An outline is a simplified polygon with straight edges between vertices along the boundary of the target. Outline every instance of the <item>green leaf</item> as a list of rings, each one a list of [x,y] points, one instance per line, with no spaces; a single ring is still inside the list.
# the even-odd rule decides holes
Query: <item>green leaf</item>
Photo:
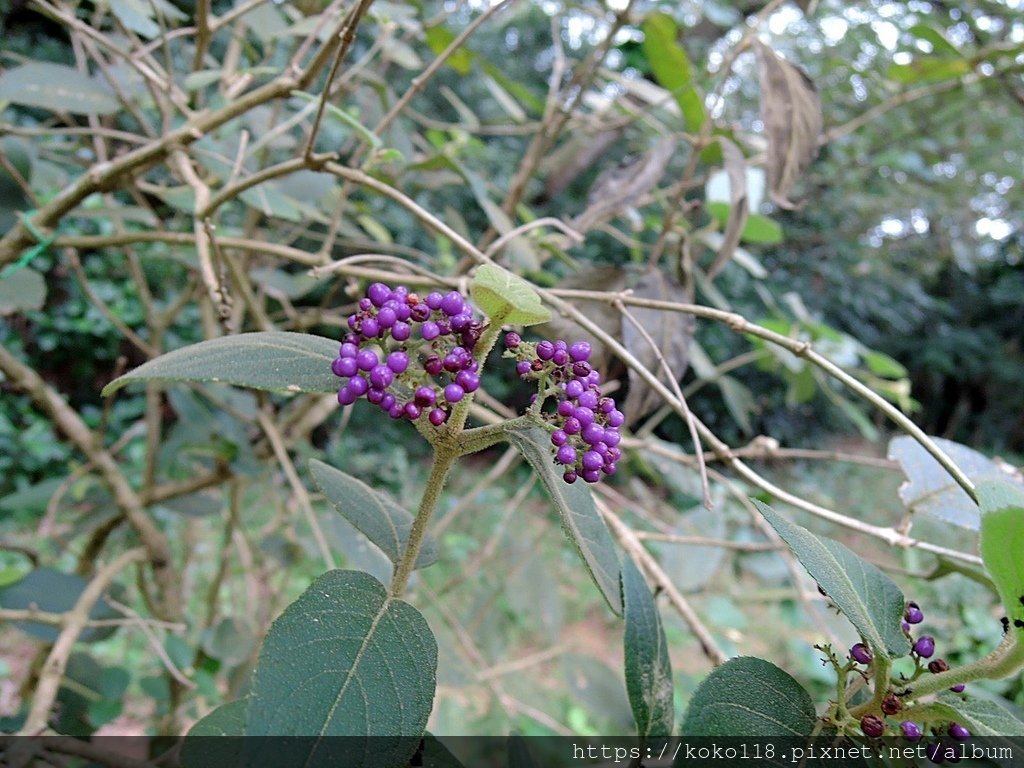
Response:
[[[486,264],[478,267],[470,287],[471,295],[474,301],[492,322],[504,324],[531,325],[546,322],[551,319],[551,314],[542,304],[539,296],[529,283],[516,275],[495,265]]]
[[[890,379],[899,379],[907,376],[908,373],[905,367],[893,358],[883,353],[868,349],[861,350],[861,356],[870,371],[876,375]]]
[[[425,39],[427,44],[434,53],[438,54],[445,50],[455,39],[456,35],[444,26],[433,26],[425,30]],[[447,58],[445,63],[461,75],[468,75],[472,68],[473,56],[471,52],[465,48],[460,48]]]
[[[422,747],[418,755],[422,762],[416,763],[410,760],[410,764],[420,765],[424,768],[467,768],[464,764],[452,753],[442,741],[428,732],[424,736]]]
[[[339,379],[331,372],[331,363],[337,355],[339,342],[314,335],[283,332],[258,332],[224,337],[202,342],[167,353],[148,362],[108,384],[101,392],[105,397],[131,381],[152,380],[222,382],[261,390],[322,393],[338,391]]]
[[[43,612],[62,613],[73,609],[86,586],[86,581],[80,576],[47,568],[36,568],[14,583],[0,589],[0,607],[10,609],[36,609]],[[15,622],[14,626],[27,633],[46,642],[54,642],[59,634],[59,628],[53,625],[34,622]],[[101,598],[90,611],[90,618],[94,620],[120,618],[120,614]],[[105,639],[116,631],[116,627],[94,627],[85,629],[80,636],[80,641],[89,642]]]
[[[934,82],[963,77],[972,71],[972,63],[966,59],[958,58],[954,59],[938,57],[921,56],[906,64],[892,64],[888,70],[888,76],[892,79],[905,84],[925,82]]]
[[[938,698],[938,703],[950,707],[950,716],[968,727],[973,736],[986,738],[995,737],[1024,737],[1024,723],[1011,712],[993,701],[978,698],[973,696],[965,698],[945,691]]]
[[[909,642],[900,627],[905,608],[905,598],[895,583],[875,566],[865,561],[843,545],[829,539],[821,538],[784,518],[765,504],[755,499],[753,502],[794,553],[797,558],[856,629],[875,654],[889,658],[904,656],[909,652]]]
[[[411,513],[384,495],[377,492],[361,481],[333,467],[315,459],[309,461],[309,469],[317,485],[338,512],[382,551],[396,565],[405,550],[414,519]],[[418,568],[426,567],[437,560],[436,542],[428,535],[424,540],[416,562]]]
[[[667,644],[658,609],[643,577],[631,558],[625,557],[622,566],[622,598],[625,625],[624,640],[624,669],[628,694],[639,736],[643,739],[647,737],[667,737],[671,735],[674,717],[673,706],[673,679]]]
[[[364,738],[331,739],[319,738],[283,747],[270,756],[261,752],[273,748],[264,739],[246,745],[246,759],[281,768],[343,765],[347,768],[404,766],[419,744],[432,706],[436,684],[437,644],[424,618],[413,606],[390,596],[382,584],[366,573],[335,570],[322,575],[273,623],[265,639],[252,680],[245,732],[247,736],[343,736]]]
[[[240,738],[209,738],[213,737],[244,737],[246,713],[249,702],[248,697],[223,704],[214,709],[193,725],[182,742],[180,757],[180,762],[183,768],[208,768],[213,765],[222,768],[234,768],[241,765],[244,740]]]
[[[554,464],[547,433],[538,427],[505,430],[507,437],[537,473],[552,499],[562,518],[563,528],[583,559],[594,581],[612,610],[618,615],[622,614],[620,587],[621,569],[613,540],[603,520],[597,511],[590,493],[583,483],[566,484]]]
[[[642,25],[644,35],[643,50],[657,82],[673,94],[681,110],[687,131],[694,133],[699,132],[706,118],[702,97],[695,87],[691,63],[684,49],[678,42],[678,28],[673,18],[665,13],[656,12],[647,15]]]
[[[41,274],[32,269],[20,269],[0,279],[0,316],[27,310],[39,310],[45,302],[46,292],[45,280]]]
[[[740,240],[744,242],[760,244],[776,244],[782,242],[784,237],[781,225],[768,217],[760,214],[750,213],[741,232]],[[706,204],[707,211],[723,226],[727,224],[729,217],[730,207],[728,203],[719,201],[713,201]]]
[[[683,737],[778,737],[802,739],[810,735],[816,721],[814,705],[807,691],[786,672],[765,660],[753,657],[733,658],[714,670],[700,685],[690,701],[681,731]]]
[[[978,485],[977,490],[981,511],[980,552],[985,566],[995,584],[1009,620],[1024,635],[1024,528],[1024,490],[1017,486],[998,481],[989,481]]]
[[[32,61],[23,65],[0,74],[0,101],[7,101],[23,106],[34,107],[51,111],[85,115],[92,114],[100,115],[113,114],[121,111],[122,106],[103,79],[85,74],[74,68],[48,62]]]
[[[907,32],[915,38],[928,42],[932,46],[934,53],[958,57],[961,55],[959,50],[951,43],[939,29],[923,23],[910,26]]]
[[[207,655],[218,660],[227,666],[236,666],[248,659],[256,644],[256,639],[251,628],[244,622],[236,617],[224,617],[216,625],[205,632],[203,637],[202,648]]]

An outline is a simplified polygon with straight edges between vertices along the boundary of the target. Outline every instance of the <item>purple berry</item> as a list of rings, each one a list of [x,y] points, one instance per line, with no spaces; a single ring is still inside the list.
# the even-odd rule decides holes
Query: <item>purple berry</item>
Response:
[[[584,393],[584,387],[582,383],[576,380],[570,380],[565,386],[565,393],[568,397],[573,399],[578,398]]]
[[[962,693],[966,687],[964,683],[961,683],[950,687],[949,691],[957,693]]]
[[[432,310],[436,310],[440,309],[444,296],[438,292],[431,292],[425,297],[424,301],[427,307]]]
[[[361,328],[362,334],[367,338],[372,338],[377,336],[380,331],[380,325],[375,318],[366,318],[363,322]]]
[[[396,321],[391,329],[391,334],[393,339],[400,342],[408,340],[411,334],[411,326],[407,323],[403,321]]]
[[[617,465],[614,461],[610,461],[605,463],[602,468],[603,472],[608,475],[613,475],[617,469]]]
[[[581,406],[576,408],[573,414],[582,427],[584,427],[594,422],[594,413],[590,408]]]
[[[578,398],[579,405],[592,409],[596,409],[598,407],[599,399],[597,393],[590,389],[586,389]]]
[[[348,373],[344,372],[350,362],[353,369],[357,367],[354,360],[350,358],[339,358],[333,359],[331,367],[334,375],[340,377],[345,377],[353,375],[355,371]]]
[[[459,384],[451,383],[444,387],[444,394],[445,398],[448,403],[458,403],[463,397],[466,391]]]
[[[912,721],[903,721],[900,725],[900,729],[905,739],[912,742],[919,741],[922,737],[923,733],[921,727]]]
[[[421,408],[413,402],[407,402],[403,408],[404,416],[410,420],[417,420],[421,414]]]
[[[861,664],[871,664],[873,657],[868,647],[863,643],[857,643],[850,648],[850,655],[852,659]]]
[[[395,375],[403,373],[407,370],[409,362],[409,358],[407,353],[401,350],[397,350],[390,353],[387,358],[387,365]]]
[[[374,306],[380,307],[388,298],[392,291],[387,285],[379,282],[375,282],[368,287],[366,294]]]
[[[576,342],[569,346],[568,351],[570,356],[574,362],[587,361],[591,353],[591,346],[588,342],[583,341],[579,342]]]
[[[433,388],[428,386],[421,386],[415,390],[413,400],[419,407],[428,407],[434,405],[436,398],[435,392]]]
[[[909,634],[911,626],[909,623],[904,620],[905,621],[901,621],[901,626],[902,630],[905,634]]]
[[[339,357],[344,358],[354,358],[358,352],[358,346],[354,343],[347,342],[342,344],[341,345],[339,351]]]
[[[410,316],[413,321],[419,322],[423,322],[429,319],[431,312],[430,308],[421,302],[411,307],[410,312]]]
[[[885,730],[885,722],[876,715],[870,714],[863,717],[860,723],[862,732],[867,736],[873,738],[881,737]]]
[[[555,350],[554,346],[550,341],[544,340],[537,344],[536,351],[537,357],[542,360],[551,360]]]
[[[450,321],[450,328],[455,332],[460,333],[468,329],[472,322],[472,315],[463,312],[452,317]]]
[[[576,408],[570,400],[561,400],[557,407],[557,413],[564,418],[572,416]]]
[[[957,741],[966,741],[971,738],[971,734],[969,730],[959,723],[953,722],[948,727],[947,732],[950,737]]]
[[[915,602],[910,602],[907,606],[904,617],[907,623],[912,624],[917,624],[922,622],[924,617],[923,613]]]
[[[598,402],[598,408],[602,413],[607,414],[615,409],[615,403],[613,399],[608,397],[601,397]]]
[[[556,348],[552,355],[551,360],[555,365],[564,366],[570,361],[566,350]]]
[[[929,658],[934,654],[935,648],[935,642],[933,637],[928,635],[923,635],[913,644],[913,650],[920,658]]]
[[[411,309],[406,303],[396,303],[395,309],[397,320],[403,322],[407,322],[411,316]]]
[[[584,470],[581,475],[585,482],[590,483],[597,483],[600,479],[600,470]]]
[[[577,458],[577,450],[570,445],[562,445],[556,453],[556,461],[561,464],[566,465],[574,465]]]
[[[455,383],[462,387],[466,393],[471,393],[476,391],[479,387],[479,376],[467,370],[462,370],[455,376]]]
[[[596,447],[598,443],[602,443],[605,436],[605,430],[594,422],[583,427],[581,434],[584,441],[590,445]]]
[[[444,296],[440,304],[440,310],[450,317],[457,315],[464,311],[465,304],[462,295],[456,291],[451,291]]]
[[[380,403],[381,410],[388,411],[396,405],[397,399],[393,394],[389,393],[385,393]]]
[[[370,370],[380,362],[377,355],[373,350],[363,349],[358,354],[356,359],[359,370],[366,371]]]
[[[397,318],[395,311],[388,307],[384,307],[378,312],[377,321],[382,328],[386,329],[391,327],[396,322]]]
[[[614,409],[608,412],[608,425],[612,427],[620,427],[624,422],[624,416],[621,411]]]
[[[567,484],[571,484],[575,483],[578,478],[577,473],[571,470],[567,471],[563,474],[563,479]]]
[[[380,405],[385,396],[385,392],[383,389],[371,388],[366,395],[368,402],[375,405]]]
[[[523,377],[527,375],[532,372],[532,368],[530,363],[525,361],[519,361],[516,365],[516,371],[519,376]]]
[[[571,435],[576,435],[581,431],[582,427],[579,421],[574,417],[570,417],[565,420],[562,427],[566,434]]]
[[[944,749],[941,743],[928,744],[926,748],[926,754],[930,762],[937,764],[941,764],[944,760]]]
[[[396,402],[389,407],[388,412],[389,416],[393,419],[399,419],[403,417],[405,412],[404,407]]]
[[[364,312],[370,311],[374,305],[370,299],[365,297],[358,300],[358,305],[359,309]]]
[[[385,389],[393,382],[394,375],[390,368],[386,365],[378,364],[369,372],[369,380],[371,385],[375,388],[381,390]]]
[[[433,426],[438,427],[445,423],[449,415],[443,410],[439,408],[436,408],[431,410],[428,416],[429,421]]]
[[[337,398],[340,405],[347,406],[355,402],[358,397],[348,386],[342,387],[344,388],[339,389]]]
[[[421,327],[421,335],[424,340],[430,341],[437,338],[441,333],[440,329],[437,323],[432,321],[425,321]]]
[[[613,428],[609,428],[604,430],[604,441],[609,448],[615,448],[619,443],[621,438],[619,432]]]
[[[568,439],[568,437],[564,431],[560,430],[556,430],[551,435],[550,439],[552,444],[557,447],[565,445]]]
[[[592,471],[599,470],[603,464],[604,460],[600,453],[592,450],[584,453],[581,462],[582,466],[584,470]]]
[[[505,340],[504,342],[507,349],[516,349],[521,343],[521,337],[516,332],[508,332],[505,336]]]
[[[364,395],[370,387],[368,381],[360,376],[357,376],[350,379],[348,386],[356,395],[360,397]]]

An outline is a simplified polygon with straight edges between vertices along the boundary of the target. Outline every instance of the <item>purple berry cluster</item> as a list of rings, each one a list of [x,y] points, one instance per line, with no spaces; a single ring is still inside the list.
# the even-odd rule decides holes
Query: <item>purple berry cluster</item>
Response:
[[[936,645],[934,636],[922,634],[915,639],[911,634],[911,629],[924,621],[924,614],[917,603],[909,602],[906,606],[902,624],[903,630],[913,642],[911,653],[918,663],[930,659],[925,666],[929,674],[938,674],[949,670],[949,665],[943,658],[934,658]],[[945,748],[943,728],[947,737],[957,742],[969,740],[972,734],[963,724],[948,721],[929,725],[929,732],[939,740],[927,745],[927,753],[932,763],[940,763],[947,759],[952,762],[956,759],[952,751]],[[904,708],[900,697],[905,694],[896,694],[890,691],[880,702],[881,714],[867,714],[860,721],[861,732],[872,739],[886,735],[887,725],[884,716],[895,716]],[[918,742],[925,737],[925,728],[914,720],[904,719],[899,723],[897,734],[911,742]],[[869,648],[863,643],[858,643],[850,648],[849,656],[854,662],[867,665],[872,663],[873,658]],[[950,688],[955,692],[962,692],[965,686],[961,684]],[[925,671],[919,667],[914,679]]]
[[[540,398],[553,396],[556,404],[555,412],[542,414],[552,429],[550,439],[555,452],[555,462],[564,468],[563,479],[570,484],[581,478],[588,483],[596,483],[603,474],[610,475],[616,471],[616,462],[621,458],[619,427],[624,423],[624,415],[617,409],[613,399],[600,395],[601,376],[589,362],[592,347],[585,340],[569,344],[561,340],[532,343],[523,341],[517,333],[511,332],[505,336],[506,354],[516,359],[516,370],[521,378],[540,382]]]
[[[348,331],[332,364],[332,372],[343,380],[338,392],[338,403],[349,406],[362,396],[394,418],[414,421],[424,414],[436,428],[447,422],[454,404],[479,388],[478,364],[472,354],[484,325],[474,318],[473,310],[463,295],[456,291],[446,293],[432,292],[422,298],[404,286],[391,287],[378,282],[370,285],[358,304],[358,310],[347,318]]]

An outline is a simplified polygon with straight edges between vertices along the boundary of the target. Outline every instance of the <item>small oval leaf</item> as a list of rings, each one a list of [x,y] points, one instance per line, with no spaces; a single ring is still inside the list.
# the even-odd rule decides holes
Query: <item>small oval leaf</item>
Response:
[[[413,515],[408,511],[384,495],[375,491],[361,481],[333,467],[315,459],[309,461],[310,471],[317,485],[338,512],[373,543],[383,551],[393,564],[397,563],[405,550],[413,522]],[[416,563],[417,568],[425,567],[437,561],[437,549],[435,541],[428,535],[424,539]]]
[[[597,511],[589,491],[580,481],[572,485],[565,483],[553,462],[546,432],[536,426],[525,429],[507,429],[506,434],[510,443],[517,449],[537,473],[561,515],[564,530],[582,557],[595,583],[611,608],[618,615],[622,614],[620,588],[621,568],[612,538],[604,522]]]
[[[495,323],[507,323],[527,326],[548,321],[551,317],[550,313],[542,304],[539,296],[529,283],[511,272],[491,264],[484,264],[477,269],[470,288],[472,298],[479,308]]]
[[[337,355],[339,345],[337,341],[314,335],[285,332],[257,332],[217,338],[192,345],[164,354],[125,374],[104,387],[102,394],[106,396],[132,381],[152,380],[220,382],[262,390],[321,393],[334,392],[339,389],[339,379],[331,372],[331,363]]]
[[[671,736],[674,719],[673,704],[673,681],[667,643],[658,609],[646,582],[631,558],[625,557],[622,567],[622,598],[625,624],[624,643],[624,668],[628,695],[640,738]]]
[[[753,657],[733,658],[714,670],[700,685],[690,701],[681,732],[684,737],[771,737],[793,739],[803,739],[809,736],[816,723],[815,709],[809,694],[791,675],[765,660]],[[676,765],[687,764],[681,760]]]
[[[278,768],[343,766],[347,768],[405,766],[420,743],[432,706],[436,684],[437,644],[423,616],[409,604],[390,596],[383,585],[367,573],[335,570],[322,575],[273,623],[265,639],[253,677],[245,730],[247,736],[314,736],[290,745],[285,740],[268,761],[268,740],[247,740],[244,753],[248,764],[274,765]]]
[[[24,106],[40,108],[51,111],[85,115],[91,114],[102,115],[111,114],[121,111],[122,106],[105,81],[101,78],[85,74],[74,68],[50,62],[33,61],[0,74],[0,101],[7,101]]]
[[[752,501],[789,547],[800,562],[845,616],[856,628],[875,654],[890,658],[900,657],[909,653],[909,642],[900,627],[905,608],[905,597],[895,583],[875,566],[865,561],[843,545],[829,539],[822,538],[784,518],[768,506],[757,500]]]

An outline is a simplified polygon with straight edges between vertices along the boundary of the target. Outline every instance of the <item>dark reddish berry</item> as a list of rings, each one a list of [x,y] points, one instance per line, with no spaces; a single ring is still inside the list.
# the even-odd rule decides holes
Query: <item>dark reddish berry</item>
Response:
[[[902,702],[892,693],[887,693],[881,703],[881,710],[887,715],[896,715],[902,708]]]
[[[873,738],[881,737],[885,731],[885,722],[876,715],[870,714],[863,717],[860,722],[861,729],[864,735]]]
[[[428,419],[433,426],[438,427],[445,423],[449,415],[444,410],[436,408],[429,412]]]
[[[942,658],[930,661],[927,666],[929,672],[936,674],[949,670],[949,664]]]

